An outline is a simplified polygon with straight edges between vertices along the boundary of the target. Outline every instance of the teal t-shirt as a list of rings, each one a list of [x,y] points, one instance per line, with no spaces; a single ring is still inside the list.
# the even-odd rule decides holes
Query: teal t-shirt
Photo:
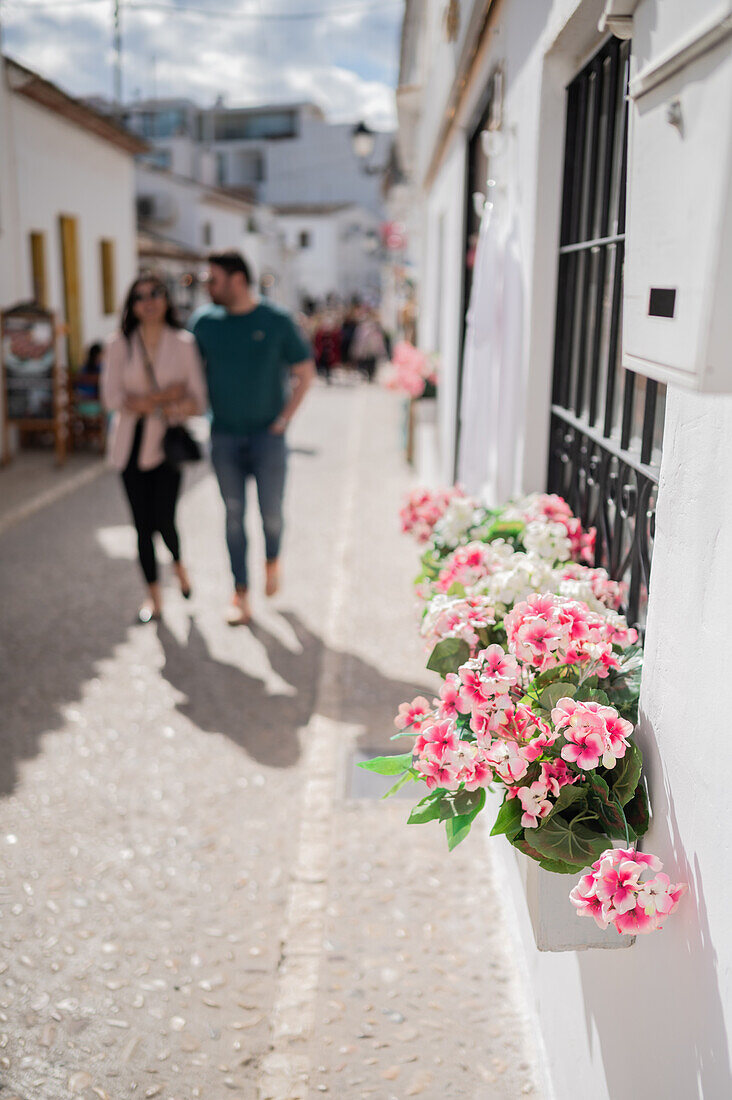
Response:
[[[265,430],[280,414],[288,399],[290,366],[311,358],[311,349],[290,315],[283,309],[263,299],[250,313],[230,314],[222,306],[210,305],[195,311],[189,322],[205,363],[210,403],[213,417],[212,430],[230,434],[246,435]]]

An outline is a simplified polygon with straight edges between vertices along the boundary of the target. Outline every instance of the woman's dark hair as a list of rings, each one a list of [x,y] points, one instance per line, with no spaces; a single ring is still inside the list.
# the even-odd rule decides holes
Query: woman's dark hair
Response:
[[[166,306],[164,321],[169,327],[178,329],[182,327],[178,319],[167,288],[164,282],[155,273],[142,273],[135,279],[129,290],[122,310],[121,329],[123,335],[129,339],[140,324],[134,312],[135,299],[140,287],[147,284],[151,284],[155,287],[160,288],[165,296]]]
[[[241,254],[235,250],[229,250],[218,253],[212,253],[207,258],[209,265],[215,265],[223,269],[228,276],[237,273],[242,274],[247,285],[252,285],[252,275],[251,270],[247,262]]]

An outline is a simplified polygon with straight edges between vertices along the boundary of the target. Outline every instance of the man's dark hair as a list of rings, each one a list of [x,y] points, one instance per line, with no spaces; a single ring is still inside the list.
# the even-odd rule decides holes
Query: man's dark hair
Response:
[[[241,254],[235,250],[227,250],[222,252],[210,254],[208,258],[209,265],[215,265],[221,268],[229,275],[241,272],[248,286],[252,284],[252,276],[251,269],[247,262]]]

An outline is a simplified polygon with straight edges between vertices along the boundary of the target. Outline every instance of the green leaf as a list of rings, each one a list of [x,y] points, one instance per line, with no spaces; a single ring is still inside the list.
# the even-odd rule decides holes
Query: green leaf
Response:
[[[455,581],[449,588],[447,591],[447,595],[452,597],[456,596],[463,597],[465,596],[465,586],[461,582]]]
[[[508,541],[512,539],[519,538],[522,534],[526,526],[524,522],[520,520],[508,521],[501,521],[499,520],[491,525],[486,535],[485,541],[489,542],[501,538]]]
[[[580,870],[592,863],[610,846],[608,838],[584,825],[566,821],[562,816],[556,816],[545,820],[539,828],[531,831],[530,844],[546,859],[573,865]]]
[[[638,837],[644,836],[648,829],[650,822],[648,799],[644,781],[640,780],[632,797],[624,806],[624,810],[627,821]]]
[[[373,758],[359,763],[358,767],[383,775],[389,776],[398,775],[411,768],[412,762],[412,752],[403,754]]]
[[[529,686],[527,690],[536,695],[540,695],[544,689],[556,682],[561,682],[564,687],[568,687],[573,684],[576,688],[575,680],[573,678],[576,674],[575,670],[565,665],[560,665],[549,669],[535,677]]]
[[[566,683],[553,683],[541,692],[539,699],[539,704],[542,709],[550,711],[556,706],[560,699],[567,697],[571,698],[575,698],[578,690],[576,684]]]
[[[458,668],[470,658],[470,647],[463,639],[455,638],[446,638],[439,642],[434,648],[427,664],[427,668],[438,673],[444,678],[450,673],[457,672]]]
[[[437,789],[431,792],[416,805],[412,810],[408,818],[408,824],[422,824],[439,818],[440,814],[440,803],[446,792],[441,789]]]
[[[466,837],[470,831],[474,819],[484,806],[486,799],[485,790],[480,789],[474,792],[460,791],[459,795],[465,795],[478,796],[471,798],[469,810],[450,818],[445,821],[446,833],[448,841],[448,847],[450,851]],[[465,806],[468,800],[463,800],[461,805]]]
[[[605,769],[603,773],[615,795],[623,806],[631,799],[637,787],[642,772],[642,754],[635,742],[631,741],[625,755],[618,761],[613,769]]]
[[[584,785],[578,782],[574,784],[567,784],[562,787],[552,809],[545,820],[547,820],[557,813],[561,813],[570,806],[580,802],[586,802],[587,798],[587,792]]]
[[[491,836],[505,834],[511,842],[521,830],[521,820],[523,809],[519,799],[505,799],[501,806],[490,834]]]
[[[576,875],[579,868],[576,864],[572,864],[557,860],[546,859],[535,849],[529,843],[524,836],[518,836],[510,842],[521,852],[538,863],[543,869],[552,873],[561,874],[569,874]]]
[[[410,769],[410,770],[402,775],[397,781],[381,798],[385,799],[394,794],[400,789],[408,783],[416,781],[419,777],[417,773]]]
[[[596,814],[609,836],[624,839],[626,834],[626,818],[604,779],[594,771],[588,774],[588,782],[589,806]],[[634,830],[629,827],[628,831],[631,840],[635,838]]]
[[[454,805],[458,815],[473,814],[473,816],[482,809],[485,804],[486,796],[485,790],[482,788],[472,791],[467,790],[463,788],[454,795]]]
[[[473,817],[468,815],[464,815],[451,818],[445,821],[445,825],[448,844],[448,848],[451,852],[469,833],[472,825]]]
[[[598,703],[605,706],[610,705],[610,700],[606,692],[600,689],[581,685],[574,696],[577,701],[590,701]]]

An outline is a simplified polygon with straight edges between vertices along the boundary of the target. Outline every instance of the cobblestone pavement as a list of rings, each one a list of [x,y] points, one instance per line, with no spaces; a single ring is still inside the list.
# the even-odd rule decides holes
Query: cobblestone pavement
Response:
[[[230,630],[221,620],[229,589],[219,496],[209,470],[190,472],[179,516],[196,591],[188,604],[171,588],[160,627],[132,626],[139,594],[132,535],[115,475],[108,473],[23,520],[1,535],[3,732],[0,760],[0,1100],[120,1100],[124,1098],[289,1100],[325,1094],[338,1099],[510,1100],[540,1093],[511,952],[482,837],[472,837],[449,857],[437,826],[405,827],[406,800],[379,801],[380,781],[355,768],[355,761],[387,744],[397,703],[434,686],[425,670],[409,599],[415,549],[397,532],[396,509],[409,480],[398,453],[400,408],[394,397],[373,387],[343,385],[316,389],[293,430],[284,590],[271,607],[259,597],[252,629]]]

